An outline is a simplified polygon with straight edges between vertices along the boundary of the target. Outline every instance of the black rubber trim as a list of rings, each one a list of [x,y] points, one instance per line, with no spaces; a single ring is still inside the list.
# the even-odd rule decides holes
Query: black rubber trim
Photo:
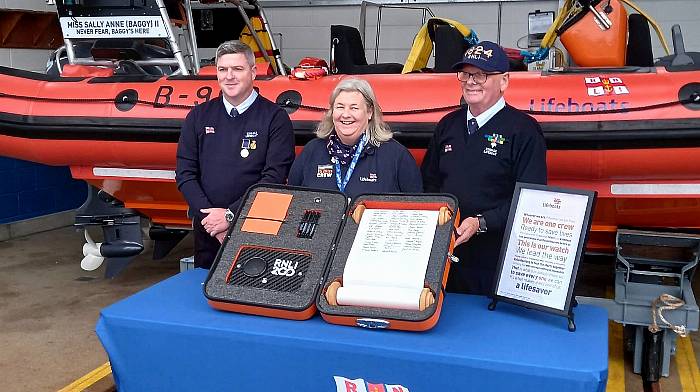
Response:
[[[588,73],[597,74],[608,74],[631,73],[657,73],[656,67],[625,66],[621,67],[569,67],[561,69],[542,71],[541,75],[553,76],[556,75],[584,74]]]
[[[217,76],[215,75],[175,75],[167,77],[167,80],[217,80]]]
[[[42,117],[10,114],[0,112],[0,134],[9,136],[33,139],[66,140],[93,140],[116,141],[161,142],[178,142],[180,129],[184,119],[142,119],[120,118],[78,117]]]
[[[84,77],[67,77],[53,76],[42,73],[40,73],[2,66],[0,66],[0,74],[1,74],[28,79],[41,81],[60,82],[74,82],[81,81],[85,79]]]
[[[114,75],[116,76],[102,77],[94,77],[87,82],[90,84],[113,83],[152,83],[160,80],[164,76],[148,75]]]
[[[700,147],[700,119],[689,119],[685,120],[659,120],[564,122],[553,122],[541,123],[549,149],[557,150],[568,149],[620,149],[643,148]],[[183,119],[164,119],[150,118],[146,119],[83,117],[43,117],[19,115],[0,112],[0,135],[4,135],[31,139],[74,140],[136,141],[143,142],[177,142]],[[389,123],[398,141],[410,148],[426,148],[434,130],[433,123]],[[315,137],[316,121],[294,121],[296,143],[302,145]]]

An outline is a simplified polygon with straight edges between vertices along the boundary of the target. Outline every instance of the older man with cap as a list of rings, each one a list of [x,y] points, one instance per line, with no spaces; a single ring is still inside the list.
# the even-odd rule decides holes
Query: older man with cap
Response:
[[[503,95],[509,84],[509,61],[503,49],[493,42],[483,41],[469,48],[461,61],[453,66],[459,80],[466,106],[446,115],[437,125],[421,168],[425,192],[447,192],[457,196],[463,220],[457,230],[455,254],[461,261],[451,267],[447,291],[484,295],[492,295],[495,274],[512,196],[516,182],[546,184],[546,147],[541,128],[535,119],[506,104]]]

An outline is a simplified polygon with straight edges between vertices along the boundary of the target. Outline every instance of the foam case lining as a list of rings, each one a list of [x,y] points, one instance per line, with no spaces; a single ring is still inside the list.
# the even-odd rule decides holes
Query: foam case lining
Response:
[[[457,200],[452,196],[443,194],[383,194],[359,196],[349,210],[347,198],[341,192],[268,184],[259,184],[251,187],[247,192],[204,284],[204,293],[211,306],[222,310],[299,320],[307,319],[313,316],[318,308],[326,321],[337,324],[409,330],[427,330],[437,323],[444,295],[444,287],[449,269],[449,253],[454,245],[453,227],[459,221]],[[329,283],[342,278],[344,267],[359,227],[350,214],[361,204],[369,208],[416,209],[439,209],[446,206],[452,213],[449,222],[437,226],[425,278],[425,284],[435,296],[435,303],[420,311],[370,307],[329,305],[325,294]],[[291,195],[289,207],[276,235],[242,231],[257,195],[261,192]],[[298,237],[300,225],[306,211],[319,211],[320,215],[312,238]]]
[[[433,327],[437,322],[444,297],[444,288],[449,270],[449,255],[454,245],[453,229],[459,220],[457,200],[454,196],[443,194],[398,194],[372,195],[360,195],[354,202],[349,214],[359,205],[363,204],[368,208],[403,208],[410,209],[411,204],[418,206],[434,206],[430,208],[415,208],[439,210],[440,206],[447,206],[452,212],[449,222],[437,226],[425,277],[425,284],[435,296],[435,303],[421,311],[370,307],[330,305],[325,295],[330,283],[342,279],[343,271],[359,226],[351,217],[347,218],[337,242],[336,249],[331,258],[323,289],[319,293],[316,306],[326,321],[337,324],[377,328],[412,330],[426,330]]]
[[[247,192],[216,258],[204,286],[204,293],[211,306],[224,310],[300,320],[312,317],[316,311],[315,302],[336,237],[344,224],[347,207],[347,198],[340,192],[277,185],[259,184],[250,188]],[[258,192],[282,193],[292,196],[287,214],[276,235],[246,232],[241,229]],[[298,238],[297,233],[306,210],[321,211],[313,238]]]

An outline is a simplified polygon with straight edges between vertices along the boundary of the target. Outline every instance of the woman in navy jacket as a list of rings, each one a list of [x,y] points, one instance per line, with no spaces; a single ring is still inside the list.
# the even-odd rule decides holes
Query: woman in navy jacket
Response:
[[[363,193],[415,193],[422,192],[422,181],[420,172],[415,161],[406,148],[392,138],[392,132],[384,121],[373,91],[368,82],[362,79],[351,78],[343,80],[335,87],[329,99],[330,107],[319,124],[316,133],[318,137],[308,143],[292,165],[288,179],[289,185],[293,185],[324,189],[338,189],[352,199]]]

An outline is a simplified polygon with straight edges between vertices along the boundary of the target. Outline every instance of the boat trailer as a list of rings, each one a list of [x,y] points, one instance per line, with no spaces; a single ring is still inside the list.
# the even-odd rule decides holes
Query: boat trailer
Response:
[[[641,373],[644,383],[657,383],[660,376],[669,377],[670,356],[675,354],[677,335],[686,336],[689,331],[697,331],[699,322],[699,310],[692,291],[691,282],[700,257],[700,235],[620,229],[616,236],[615,287],[613,299],[578,296],[576,298],[579,303],[596,305],[607,308],[609,319],[634,329],[634,373]]]

